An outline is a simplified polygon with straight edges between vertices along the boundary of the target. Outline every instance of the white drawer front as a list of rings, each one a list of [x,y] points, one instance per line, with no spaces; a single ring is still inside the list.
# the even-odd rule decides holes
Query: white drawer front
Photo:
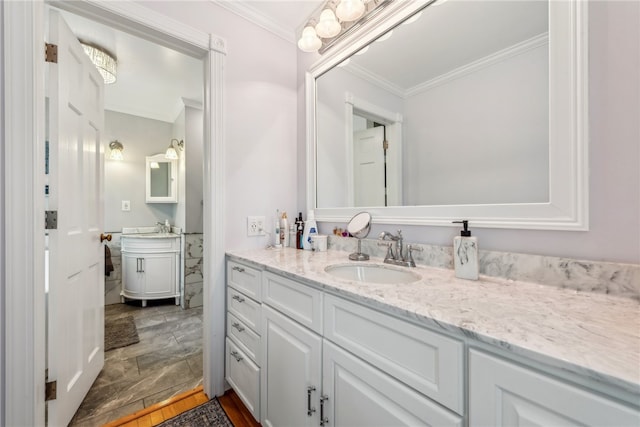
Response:
[[[322,334],[322,301],[323,295],[321,291],[304,285],[268,272],[264,272],[263,277],[263,296],[262,301],[317,333]]]
[[[242,293],[233,288],[227,287],[227,309],[250,328],[259,335],[261,334],[261,329],[259,325],[261,314],[261,305]]]
[[[464,411],[463,388],[463,343],[393,317],[338,298],[325,295],[325,337],[429,397],[460,414]]]
[[[169,252],[178,251],[180,248],[178,237],[158,238],[147,238],[121,237],[121,251],[124,252]]]
[[[260,336],[253,331],[249,327],[231,313],[227,312],[227,336],[231,337],[238,346],[259,366],[261,365],[260,360]]]
[[[229,260],[227,263],[227,284],[244,293],[256,301],[261,302],[261,271],[243,264]]]
[[[236,392],[256,420],[259,421],[259,394],[260,386],[259,382],[260,376],[260,368],[252,362],[228,337],[226,340],[227,349],[226,354],[226,379]]]

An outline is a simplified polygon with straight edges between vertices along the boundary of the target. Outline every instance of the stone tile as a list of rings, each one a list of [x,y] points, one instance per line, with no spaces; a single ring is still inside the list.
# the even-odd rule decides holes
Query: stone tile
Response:
[[[203,373],[203,355],[202,351],[190,357],[186,360],[192,371],[195,377],[202,377]]]
[[[190,328],[183,328],[176,330],[173,334],[177,342],[184,345],[188,343],[195,342],[199,343],[200,347],[201,347],[203,332],[202,324],[198,327],[194,326]]]
[[[171,398],[184,392],[192,389],[202,385],[202,375],[201,377],[192,379],[186,382],[148,396],[144,400],[144,406],[147,407],[151,406],[155,404]]]
[[[158,335],[171,334],[178,331],[183,331],[195,328],[201,328],[202,324],[202,319],[197,315],[193,315],[184,318],[180,320],[166,321],[163,323],[143,328],[138,329],[138,334],[141,340],[144,338]]]
[[[182,310],[181,312],[177,312],[169,313],[165,315],[167,322],[176,321],[180,321],[191,316],[198,316],[200,320],[202,320],[203,308],[193,308],[195,309]]]
[[[202,258],[203,254],[203,234],[186,234],[185,237],[185,259],[192,258]]]
[[[136,327],[139,331],[145,328],[158,325],[164,324],[167,320],[165,314],[157,314],[153,315],[138,317],[135,319]]]
[[[178,344],[172,333],[155,334],[151,333],[145,334],[139,332],[140,342],[129,346],[115,349],[105,353],[105,360],[116,359],[125,359],[133,357],[137,357],[146,354],[155,352],[174,344]]]
[[[125,378],[115,383],[109,384],[102,387],[91,388],[76,414],[80,419],[93,417],[113,411],[123,406],[139,400],[144,397],[160,391],[195,378],[186,361],[183,360],[173,364],[160,367],[147,375],[139,375],[135,377]]]
[[[195,346],[186,346],[178,343],[169,345],[164,348],[154,352],[141,355],[142,356],[137,357],[137,361],[141,376],[151,375],[160,369],[180,362],[191,356],[201,350],[201,345],[199,348]]]
[[[139,375],[139,371],[136,358],[119,359],[115,358],[105,359],[105,365],[94,383],[92,387],[99,387],[116,382],[125,377],[135,377]]]
[[[145,408],[143,399],[141,399],[115,409],[109,412],[95,416],[86,418],[78,418],[78,412],[69,425],[69,427],[92,427],[101,426],[112,421],[114,421],[125,416],[141,410]]]
[[[203,273],[202,269],[203,265],[203,258],[199,258],[195,259],[185,259],[185,266],[184,279],[185,283],[203,282]]]

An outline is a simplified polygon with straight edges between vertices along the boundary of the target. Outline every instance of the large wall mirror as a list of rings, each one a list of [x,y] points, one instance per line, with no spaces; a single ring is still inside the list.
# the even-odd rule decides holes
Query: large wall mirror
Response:
[[[315,209],[318,221],[345,221],[358,211],[367,209],[378,223],[448,225],[452,219],[469,218],[476,227],[584,230],[588,228],[587,143],[587,51],[586,2],[525,0],[497,1],[473,0],[428,1],[392,2],[385,10],[361,26],[360,30],[335,45],[307,74],[308,126],[308,206]]]

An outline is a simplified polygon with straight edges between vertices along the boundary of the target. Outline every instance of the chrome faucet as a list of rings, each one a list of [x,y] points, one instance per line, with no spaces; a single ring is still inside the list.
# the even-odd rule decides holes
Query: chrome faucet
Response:
[[[387,246],[387,252],[385,256],[384,263],[403,266],[414,267],[416,266],[412,256],[412,251],[422,251],[422,248],[409,244],[407,247],[407,254],[404,253],[403,244],[403,238],[401,230],[398,230],[397,235],[393,235],[392,233],[386,231],[380,232],[378,246]],[[386,240],[390,240],[392,242],[387,242]],[[395,244],[395,252],[393,247]]]

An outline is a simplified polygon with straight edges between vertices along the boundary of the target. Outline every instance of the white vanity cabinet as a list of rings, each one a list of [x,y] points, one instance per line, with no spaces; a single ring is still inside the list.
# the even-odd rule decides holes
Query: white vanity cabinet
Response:
[[[225,370],[225,378],[257,421],[260,421],[260,372],[262,364],[261,347],[261,337],[262,333],[261,320],[261,281],[262,274],[260,270],[239,262],[227,260],[227,312]]]
[[[473,349],[469,353],[469,426],[508,426],[512,427],[537,425],[544,426],[640,426],[640,412],[616,401],[529,368],[481,351]]]
[[[296,425],[301,426],[332,425],[336,426],[417,425],[462,426],[462,417],[440,405],[445,404],[462,412],[463,400],[462,372],[463,348],[461,343],[392,317],[269,272],[264,272],[262,295],[263,353],[262,378],[262,423],[266,426]],[[428,392],[439,404],[423,393],[424,389]]]
[[[121,297],[131,299],[142,300],[142,306],[146,306],[146,300],[170,298],[175,298],[176,305],[180,305],[179,270],[180,240],[179,235],[169,235],[165,237],[153,237],[133,235],[121,235],[122,268],[122,286]]]

